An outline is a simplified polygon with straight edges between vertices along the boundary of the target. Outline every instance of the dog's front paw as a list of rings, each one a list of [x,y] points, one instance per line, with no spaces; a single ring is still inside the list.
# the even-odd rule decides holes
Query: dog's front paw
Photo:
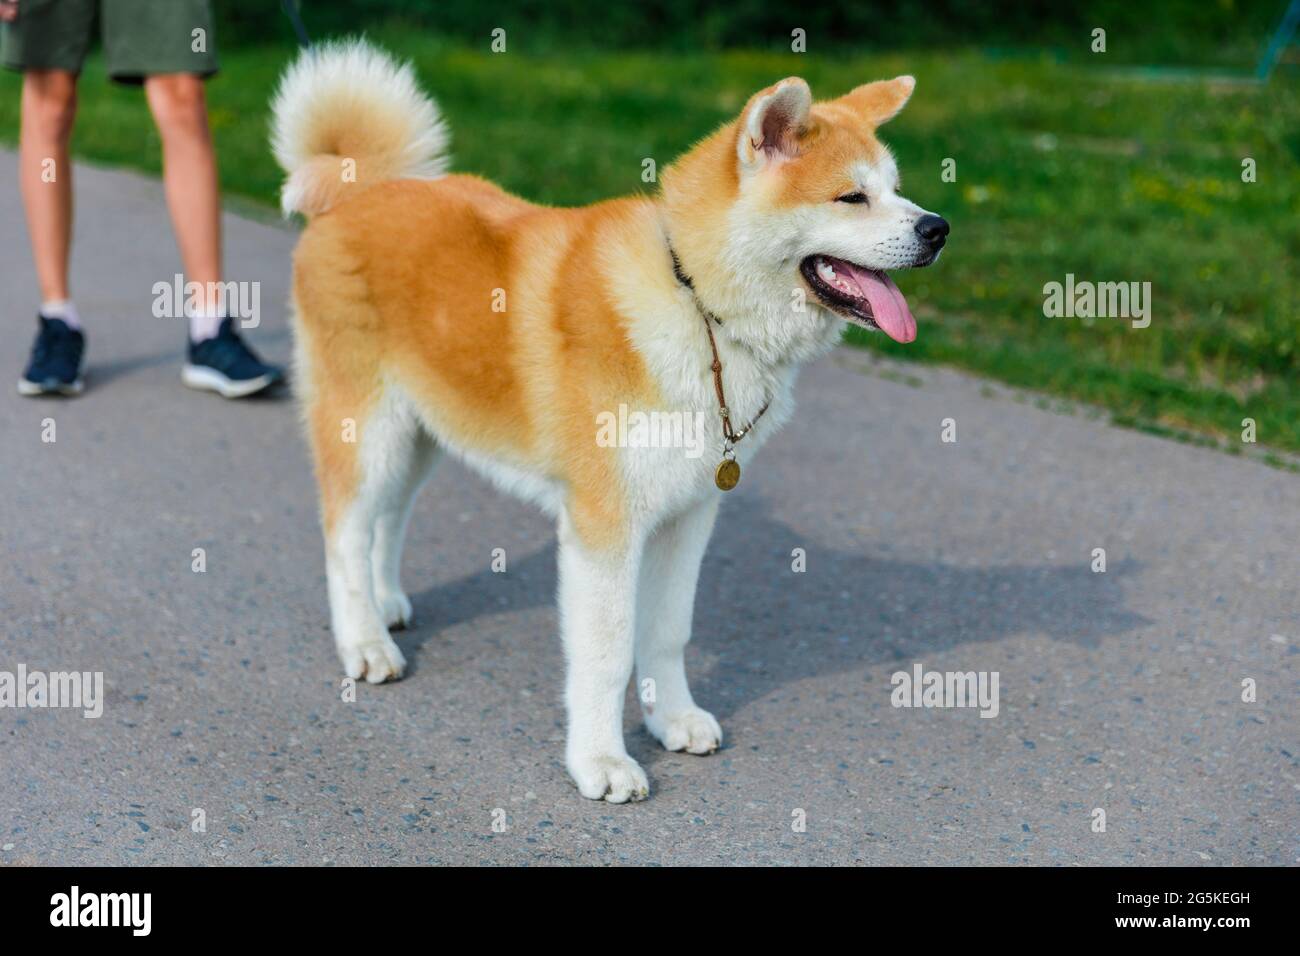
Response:
[[[645,800],[649,793],[647,777],[637,762],[625,754],[606,754],[580,757],[570,756],[567,762],[569,773],[583,796],[595,800],[603,799],[611,803]]]
[[[709,713],[698,706],[672,714],[654,713],[645,715],[646,728],[670,751],[686,751],[693,754],[704,755],[717,751],[721,746],[722,732],[717,720]]]
[[[406,628],[411,623],[413,615],[412,605],[408,597],[400,590],[393,591],[380,591],[376,593],[376,602],[378,606],[381,618],[388,629],[399,629]]]
[[[406,664],[404,657],[396,644],[386,632],[357,642],[339,642],[338,651],[346,676],[356,679],[365,678],[367,682],[376,684],[402,677]]]

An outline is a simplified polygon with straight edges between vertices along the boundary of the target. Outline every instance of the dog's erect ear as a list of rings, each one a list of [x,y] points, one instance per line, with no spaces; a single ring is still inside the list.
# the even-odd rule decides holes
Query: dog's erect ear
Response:
[[[890,80],[877,81],[859,86],[841,99],[847,103],[873,126],[878,126],[890,120],[900,112],[910,97],[915,87],[915,78],[909,75],[903,75]]]
[[[751,98],[742,114],[737,149],[742,166],[753,168],[768,162],[792,157],[796,154],[798,137],[808,118],[812,102],[809,86],[802,78],[790,77],[756,94]]]

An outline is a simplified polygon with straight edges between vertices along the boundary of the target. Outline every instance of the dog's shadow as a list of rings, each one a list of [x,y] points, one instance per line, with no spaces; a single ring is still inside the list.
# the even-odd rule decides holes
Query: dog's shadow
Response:
[[[827,547],[762,513],[762,502],[752,502],[742,530],[730,525],[711,542],[699,581],[688,670],[696,699],[722,719],[785,684],[824,674],[927,662],[937,654],[970,645],[980,646],[1019,634],[1042,633],[1055,640],[1091,647],[1151,622],[1125,607],[1125,580],[1142,568],[1132,559],[1114,562],[1105,573],[1093,573],[1087,556],[1071,564],[1010,563],[980,568],[877,557],[868,538],[854,549]],[[556,591],[554,544],[512,561],[507,576],[485,569],[413,595],[417,626],[398,639],[417,668],[420,647],[443,630],[481,617],[553,604]],[[519,653],[536,653],[535,640],[552,640],[558,664],[557,618],[550,614],[547,635],[530,635],[519,643]],[[997,670],[997,656],[982,654],[957,657],[962,669]],[[806,571],[794,571],[794,548],[806,551]]]

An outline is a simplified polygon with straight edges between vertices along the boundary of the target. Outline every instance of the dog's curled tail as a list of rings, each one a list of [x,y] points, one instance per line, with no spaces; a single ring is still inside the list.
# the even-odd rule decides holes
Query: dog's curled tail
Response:
[[[393,179],[433,179],[445,173],[449,133],[434,102],[420,90],[410,64],[402,64],[361,38],[322,44],[305,50],[282,76],[272,104],[272,147],[276,160],[288,175],[281,193],[282,210],[312,216],[325,212],[348,194],[369,185]]]

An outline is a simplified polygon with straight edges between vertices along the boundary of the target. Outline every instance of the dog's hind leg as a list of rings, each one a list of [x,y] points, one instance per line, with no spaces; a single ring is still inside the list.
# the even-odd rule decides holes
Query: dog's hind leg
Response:
[[[376,478],[382,484],[376,490],[377,505],[371,561],[375,600],[384,623],[391,628],[408,626],[412,616],[411,604],[400,584],[401,558],[409,519],[418,492],[441,454],[440,449],[420,424],[416,423],[405,435],[394,436],[382,474]]]
[[[703,502],[664,523],[647,541],[641,567],[638,594],[636,657],[638,693],[647,730],[670,751],[684,750],[698,755],[718,750],[723,736],[717,720],[709,713],[695,705],[688,686],[683,655],[690,637],[696,586],[702,560],[711,534],[721,498],[712,494]]]
[[[326,564],[333,635],[346,675],[376,683],[400,677],[406,662],[390,634],[378,603],[372,560],[380,516],[391,507],[392,486],[410,474],[415,422],[397,395],[389,392],[378,397],[347,393],[336,386],[328,397],[321,396],[312,402],[311,424],[322,494],[326,543]]]

